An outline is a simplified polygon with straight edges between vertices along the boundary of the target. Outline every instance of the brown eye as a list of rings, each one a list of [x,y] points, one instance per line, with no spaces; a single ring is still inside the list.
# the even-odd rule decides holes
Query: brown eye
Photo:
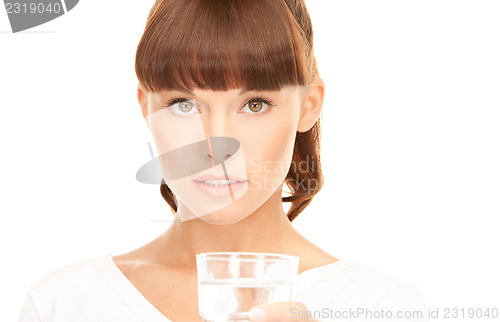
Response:
[[[261,101],[255,100],[251,100],[253,101],[249,101],[249,109],[253,112],[259,112],[263,107],[263,102]]]
[[[241,110],[249,114],[256,115],[260,115],[268,111],[273,104],[269,101],[266,99],[258,97],[254,97],[246,102],[245,106]]]

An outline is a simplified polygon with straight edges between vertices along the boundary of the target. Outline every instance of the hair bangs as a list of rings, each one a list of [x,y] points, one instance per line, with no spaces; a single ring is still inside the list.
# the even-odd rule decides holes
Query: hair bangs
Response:
[[[143,87],[152,93],[164,90],[182,89],[191,91],[195,89],[227,90],[241,88],[252,90],[278,90],[287,85],[306,85],[312,76],[309,60],[312,54],[302,31],[287,5],[283,0],[258,1],[254,0],[219,0],[215,1],[197,0],[157,0],[150,12],[144,33],[137,48],[136,59],[136,74]]]

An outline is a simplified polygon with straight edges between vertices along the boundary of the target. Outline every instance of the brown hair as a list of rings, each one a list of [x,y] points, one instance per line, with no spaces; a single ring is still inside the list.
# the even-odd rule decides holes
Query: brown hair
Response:
[[[250,90],[278,90],[287,85],[306,85],[319,74],[313,50],[313,35],[311,21],[304,0],[156,0],[148,16],[144,33],[139,43],[136,54],[136,73],[142,88],[151,92],[166,90],[182,89],[191,91],[195,88],[216,90],[226,90],[242,88]],[[291,222],[307,206],[323,184],[323,177],[320,165],[320,117],[311,129],[306,132],[297,132],[291,165],[299,164],[303,167],[291,166],[285,180],[291,195],[282,198],[282,202],[292,202],[287,214]],[[177,200],[163,179],[159,190],[175,214],[177,210]],[[303,182],[316,182],[313,190],[310,185],[304,186]]]

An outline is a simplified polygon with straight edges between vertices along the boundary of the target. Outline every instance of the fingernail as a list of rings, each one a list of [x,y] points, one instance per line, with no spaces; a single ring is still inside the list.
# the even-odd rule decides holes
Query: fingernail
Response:
[[[249,315],[252,321],[259,321],[264,319],[265,317],[265,313],[266,313],[264,309],[259,307],[254,307],[256,308],[252,308],[249,312]]]

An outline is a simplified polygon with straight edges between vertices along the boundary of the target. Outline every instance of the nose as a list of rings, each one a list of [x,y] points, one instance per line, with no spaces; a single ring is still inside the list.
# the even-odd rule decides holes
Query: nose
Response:
[[[227,113],[224,108],[217,109],[216,107],[212,107],[206,114],[200,116],[203,127],[206,137],[217,137],[230,136],[229,134],[231,131],[231,120],[229,120]]]
[[[223,136],[219,137],[210,137],[207,141],[208,152],[206,153],[206,157],[213,159],[214,163],[217,164],[221,163],[225,161],[235,154],[238,150],[240,146],[240,142],[236,139],[231,137],[226,137]]]
[[[230,154],[228,154],[223,157],[223,161],[227,160],[228,159],[233,155]],[[209,152],[207,155],[207,157],[213,159],[215,162],[215,159],[213,155],[211,155],[213,154]]]

